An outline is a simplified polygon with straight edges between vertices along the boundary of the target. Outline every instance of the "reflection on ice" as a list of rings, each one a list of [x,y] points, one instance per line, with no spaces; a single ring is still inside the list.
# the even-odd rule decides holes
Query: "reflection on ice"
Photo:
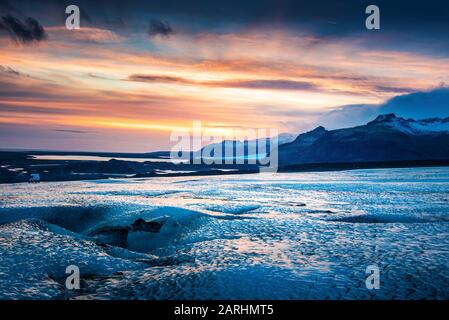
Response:
[[[341,172],[272,174],[177,178],[115,179],[98,181],[56,182],[37,185],[21,184],[2,185],[0,192],[0,298],[19,298],[202,299],[337,299],[350,298],[371,299],[398,298],[402,299],[449,298],[449,168],[416,168],[410,169],[361,170]],[[82,291],[69,293],[62,286],[67,264],[77,264],[84,278]],[[370,291],[364,287],[365,267],[371,264],[379,265],[382,277],[382,290]]]

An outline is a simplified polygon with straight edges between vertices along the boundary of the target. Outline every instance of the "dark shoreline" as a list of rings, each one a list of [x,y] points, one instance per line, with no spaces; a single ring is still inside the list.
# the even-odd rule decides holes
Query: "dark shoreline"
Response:
[[[191,176],[214,175],[247,174],[258,172],[258,165],[219,165],[175,164],[168,161],[159,162],[170,153],[161,152],[149,154],[107,153],[54,152],[46,151],[0,151],[0,184],[28,182],[31,173],[40,173],[41,182],[96,180],[112,178],[140,178],[163,177]],[[33,159],[31,155],[60,155],[105,157],[105,161],[89,160],[51,160]],[[137,161],[144,157],[145,161]],[[116,159],[127,158],[126,160],[116,160]]]
[[[326,171],[340,171],[347,170],[370,169],[404,168],[427,167],[444,167],[449,166],[449,160],[444,159],[440,160],[409,160],[387,161],[360,162],[342,163],[324,163],[302,164],[284,166],[280,166],[278,172],[303,172]]]
[[[160,158],[154,157],[156,162],[149,161],[142,162],[112,159],[108,161],[82,160],[39,160],[31,158],[31,155],[77,155],[115,158],[149,158],[149,154],[103,153],[52,152],[36,151],[27,152],[21,151],[0,151],[0,184],[19,183],[27,182],[31,173],[40,173],[42,182],[71,181],[96,180],[116,178],[186,177],[195,176],[250,174],[259,173],[259,167],[255,165],[233,165],[210,165],[176,164],[168,162],[157,162]],[[314,163],[290,165],[280,165],[277,172],[283,173],[294,172],[320,172],[365,169],[400,168],[427,167],[444,167],[449,166],[449,158],[439,160],[408,160],[340,163]],[[159,152],[157,156],[165,156],[164,152]]]

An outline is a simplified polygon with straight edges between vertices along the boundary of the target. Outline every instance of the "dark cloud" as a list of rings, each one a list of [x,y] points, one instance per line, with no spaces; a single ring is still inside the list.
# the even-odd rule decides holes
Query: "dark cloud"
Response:
[[[17,115],[17,113],[39,115],[81,115],[82,112],[74,108],[63,109],[61,108],[48,108],[41,106],[39,102],[34,105],[26,106],[12,102],[10,103],[4,103],[0,102],[0,112],[2,116],[10,114]]]
[[[92,73],[87,73],[86,75],[91,78],[105,80],[117,80],[115,79],[109,78],[104,76]]]
[[[0,0],[0,12],[18,12],[18,10],[12,6],[8,0]]]
[[[173,83],[189,85],[200,85],[212,87],[235,88],[258,89],[287,90],[320,90],[314,84],[307,82],[290,80],[280,79],[271,79],[239,80],[239,79],[227,81],[196,81],[187,79],[180,77],[153,75],[147,75],[135,74],[129,76],[128,79],[130,81],[156,83]]]
[[[0,97],[6,97],[10,99],[26,99],[30,98],[37,99],[52,99],[56,100],[60,99],[64,99],[67,97],[63,93],[55,93],[54,90],[60,88],[56,85],[48,84],[43,84],[35,86],[29,85],[22,81],[12,81],[8,76],[8,73],[3,73],[6,77],[0,77]],[[66,98],[69,99],[70,97]]]
[[[378,85],[373,88],[378,92],[389,93],[399,93],[397,94],[404,93],[411,93],[416,90],[412,89],[414,88],[399,87],[385,86]]]
[[[169,76],[155,75],[151,75],[133,74],[128,77],[129,82],[130,81],[143,82],[152,82],[171,83],[175,83],[192,84],[196,84],[196,82],[184,78],[178,77]]]
[[[410,94],[397,96],[389,100],[380,106],[380,113],[395,113],[399,116],[417,119],[437,117],[449,117],[449,87],[442,87],[430,91],[422,92],[415,92]]]
[[[169,26],[168,22],[155,19],[152,19],[149,24],[149,36],[152,37],[159,36],[168,38],[169,37],[174,34],[174,32],[170,25]]]
[[[233,88],[256,89],[281,90],[300,91],[314,91],[319,92],[342,93],[353,95],[361,95],[373,93],[394,93],[398,94],[411,93],[415,90],[413,88],[377,85],[365,80],[367,78],[344,76],[324,76],[320,77],[312,75],[311,79],[320,78],[329,78],[343,80],[354,81],[353,87],[360,88],[361,92],[337,90],[319,87],[312,82],[306,81],[301,81],[285,79],[256,79],[246,80],[240,79],[221,81],[197,81],[179,77],[160,75],[155,75],[133,74],[128,77],[128,81],[155,83],[171,83],[187,85],[199,85],[211,87]]]
[[[20,43],[27,44],[34,42],[38,42],[46,39],[47,37],[46,33],[43,27],[34,19],[30,17],[22,21],[9,14],[0,18],[0,30],[4,30],[8,32],[9,36],[15,41]]]
[[[117,17],[113,17],[111,18],[107,18],[105,21],[106,26],[110,27],[111,28],[123,29],[126,25],[126,23],[123,18]]]
[[[67,129],[52,129],[52,131],[60,132],[65,133],[83,134],[91,133],[88,131],[77,130]]]
[[[369,48],[388,48],[396,50],[421,52],[427,54],[449,56],[449,43],[446,38],[449,31],[449,2],[445,0],[378,0],[374,1],[368,0],[351,1],[317,0],[312,1],[300,0],[231,0],[218,2],[207,0],[194,0],[190,1],[180,0],[154,0],[150,1],[136,0],[76,0],[82,12],[82,19],[98,26],[120,30],[142,31],[142,24],[148,26],[148,13],[155,17],[163,17],[181,28],[185,32],[223,32],[230,33],[242,30],[261,30],[286,29],[303,34],[314,34],[325,39],[329,37],[341,37],[357,38],[358,43]],[[64,8],[70,2],[65,0],[14,0],[14,7],[27,15],[31,15],[47,25],[61,23],[61,16],[65,19]],[[381,30],[369,31],[365,29],[366,7],[372,4],[378,5],[381,11]],[[159,20],[155,20],[155,24],[150,24],[150,29],[143,30],[153,36],[170,36],[173,31],[170,25]],[[10,7],[9,1],[1,0],[5,7]]]
[[[265,80],[243,80],[231,81],[217,82],[217,85],[225,87],[241,88],[256,89],[261,89],[284,90],[316,90],[318,89],[314,84],[306,82],[301,81],[285,80],[281,79],[275,80]],[[209,85],[214,85],[214,82],[210,82]]]
[[[0,65],[0,74],[4,74],[19,77],[17,76],[21,76],[21,73],[10,67],[7,67]]]

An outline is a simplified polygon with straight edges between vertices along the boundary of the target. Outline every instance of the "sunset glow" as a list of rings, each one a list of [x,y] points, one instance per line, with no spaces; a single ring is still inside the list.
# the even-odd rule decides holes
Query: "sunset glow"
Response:
[[[342,37],[330,36],[284,26],[256,25],[241,25],[223,30],[200,28],[194,30],[181,19],[169,21],[175,31],[168,36],[148,36],[147,31],[129,22],[124,28],[108,27],[103,23],[87,23],[79,30],[67,30],[62,23],[56,23],[52,17],[38,12],[42,24],[47,34],[47,40],[29,44],[19,43],[10,39],[6,33],[0,31],[0,123],[2,127],[2,147],[67,149],[65,140],[72,139],[75,133],[60,133],[59,142],[45,138],[50,130],[67,130],[85,132],[82,139],[102,139],[112,131],[116,134],[137,135],[125,146],[110,142],[101,148],[107,150],[140,152],[165,148],[169,145],[168,134],[171,130],[188,127],[197,119],[207,125],[219,123],[224,127],[275,128],[282,132],[298,132],[314,127],[321,115],[345,105],[362,104],[379,104],[394,96],[411,92],[430,90],[449,80],[449,60],[447,56],[405,49],[392,45],[388,35],[377,37],[365,31],[358,34]],[[374,39],[384,41],[384,46],[368,47],[370,35]],[[18,138],[17,132],[31,131],[27,137]]]

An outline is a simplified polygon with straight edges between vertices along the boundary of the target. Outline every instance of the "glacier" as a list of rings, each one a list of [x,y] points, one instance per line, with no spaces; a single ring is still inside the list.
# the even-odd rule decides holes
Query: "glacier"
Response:
[[[197,177],[166,177],[67,182],[51,182],[34,185],[20,183],[2,185],[0,191],[0,299],[449,299],[449,167],[428,168],[378,169],[326,172],[262,174]],[[378,264],[381,274],[381,289],[369,291],[365,286],[366,266]],[[81,290],[69,290],[64,287],[67,265],[78,265],[81,275]],[[93,236],[101,230],[127,230],[127,238],[119,244]],[[132,227],[135,221],[143,221],[162,224],[158,232],[146,232]]]

